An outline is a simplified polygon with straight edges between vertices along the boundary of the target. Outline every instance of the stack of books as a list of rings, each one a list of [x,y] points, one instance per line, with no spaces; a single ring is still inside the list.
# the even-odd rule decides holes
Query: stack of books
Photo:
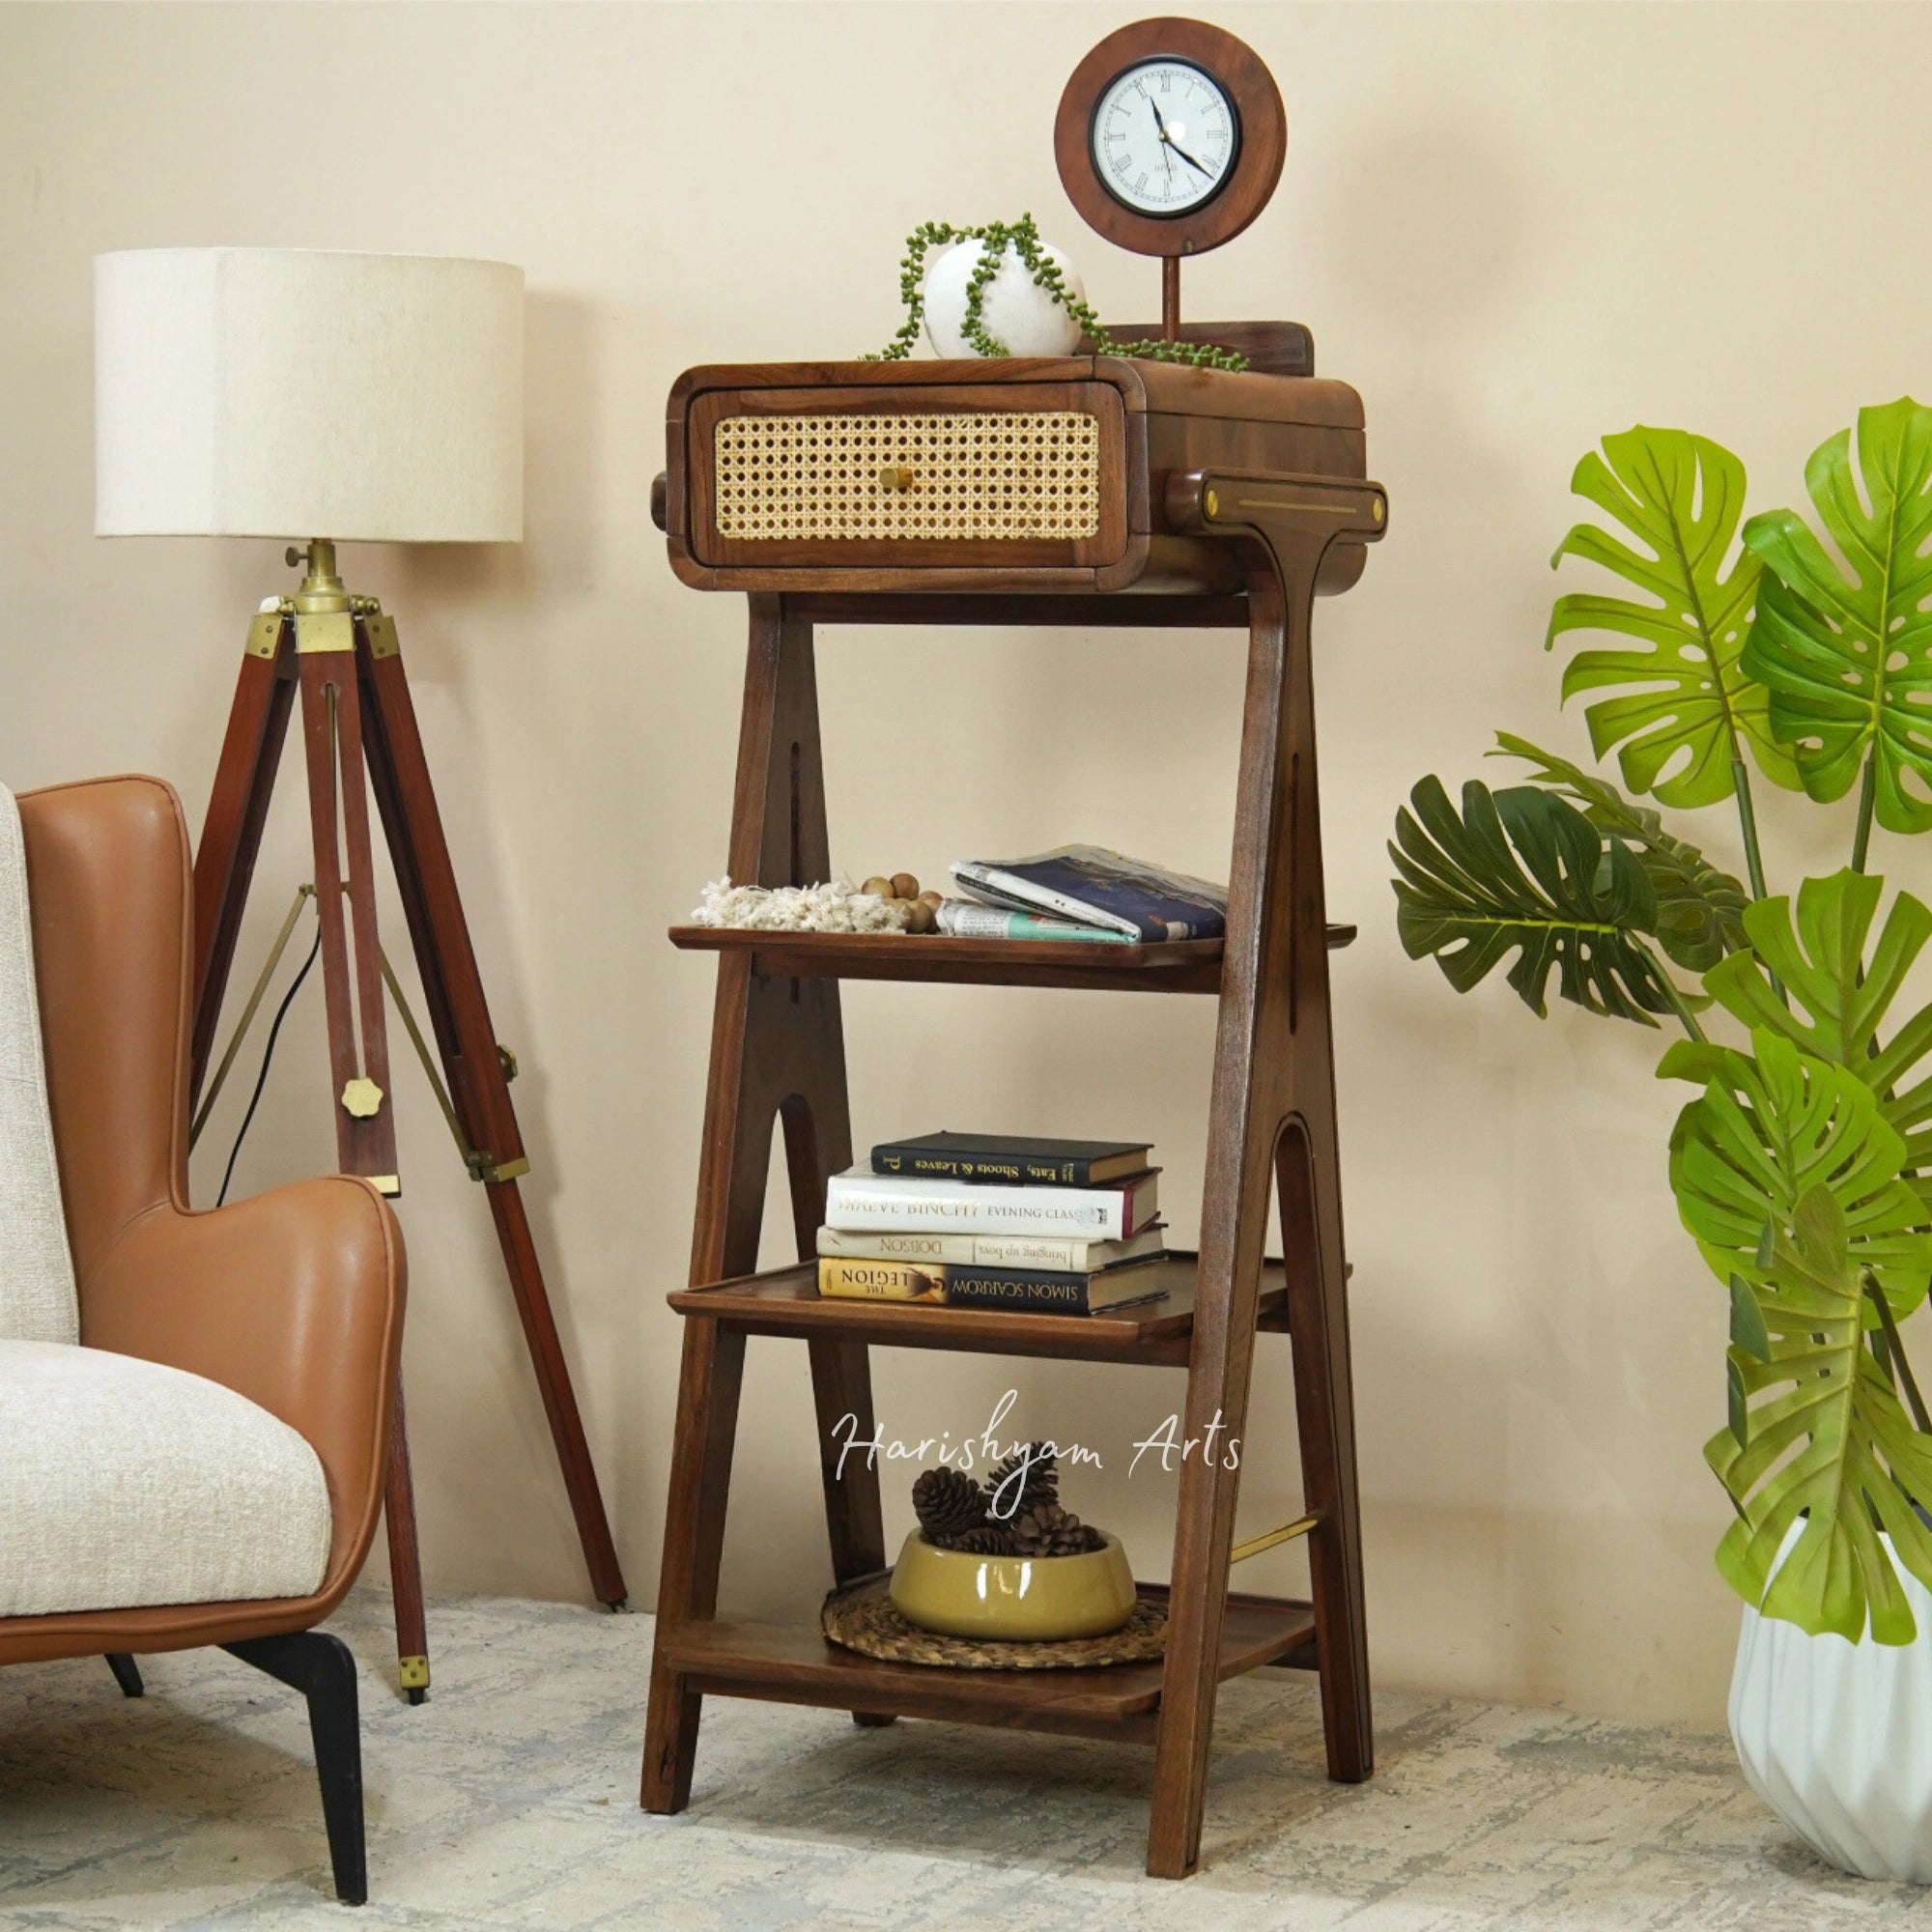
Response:
[[[1091,845],[1071,845],[1018,860],[954,862],[951,872],[961,896],[942,900],[935,920],[939,932],[961,938],[1080,940],[1132,944],[1219,938],[1226,932],[1227,888],[1160,866]]]
[[[1085,1315],[1159,1297],[1163,1243],[1154,1169],[1148,1145],[941,1133],[875,1147],[869,1161],[831,1179],[818,1241],[818,1286],[821,1295],[1029,1313]]]

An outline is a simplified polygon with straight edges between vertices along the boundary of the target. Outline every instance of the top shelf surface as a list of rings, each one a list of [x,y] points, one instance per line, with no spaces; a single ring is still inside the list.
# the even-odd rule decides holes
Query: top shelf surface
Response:
[[[1224,943],[1219,939],[1138,944],[1101,942],[967,939],[941,935],[792,932],[687,925],[672,925],[668,936],[680,949],[752,953],[753,974],[773,978],[816,978],[1099,988],[1160,992],[1218,993]],[[1329,925],[1329,949],[1345,948],[1357,934],[1353,925]]]

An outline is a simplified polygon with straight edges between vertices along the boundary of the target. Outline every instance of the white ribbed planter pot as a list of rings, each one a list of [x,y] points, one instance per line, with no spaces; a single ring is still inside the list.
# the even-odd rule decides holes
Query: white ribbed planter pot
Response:
[[[1916,1641],[1901,1647],[1807,1634],[1787,1621],[1767,1619],[1746,1606],[1729,1701],[1729,1725],[1744,1774],[1751,1788],[1825,1859],[1844,1870],[1871,1879],[1932,1884],[1932,1593],[1898,1569],[1918,1625]]]

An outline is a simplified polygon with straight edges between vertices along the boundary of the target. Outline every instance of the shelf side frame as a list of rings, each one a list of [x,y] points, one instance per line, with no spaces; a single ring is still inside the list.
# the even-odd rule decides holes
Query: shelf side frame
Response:
[[[1339,477],[1197,471],[1168,477],[1167,528],[1211,538],[1240,555],[1245,597],[1201,602],[1193,616],[1223,624],[1244,604],[1249,637],[1248,674],[1213,1078],[1199,1283],[1189,1349],[1185,1435],[1200,1439],[1213,1421],[1223,1456],[1182,1463],[1172,1574],[1169,1636],[1157,1718],[1148,1871],[1178,1879],[1197,1867],[1239,1477],[1222,1459],[1246,1428],[1269,1191],[1278,1192],[1288,1259],[1288,1313],[1310,1546],[1315,1639],[1330,1777],[1355,1782],[1371,1775],[1373,1757],[1315,746],[1311,636],[1317,582],[1334,547],[1377,541],[1387,518],[1379,485]],[[696,1288],[754,1269],[774,1116],[783,1123],[800,1261],[810,1259],[826,1179],[852,1158],[837,979],[758,977],[752,951],[722,953],[691,1279]],[[714,1317],[687,1315],[643,1773],[644,1807],[675,1812],[688,1799],[704,1682],[677,1668],[675,1632],[713,1617],[747,1328]],[[864,622],[880,590],[837,599],[754,593],[730,862],[736,881],[802,884],[830,875],[810,618]],[[865,1436],[874,1428],[867,1348],[814,1337],[810,1344],[834,1571],[841,1583],[885,1567],[877,1473],[853,1465],[837,1481],[832,1426],[850,1413]],[[914,621],[1067,621],[992,585],[988,595],[923,598]],[[1108,620],[1130,600],[1095,595],[1087,607]]]
[[[774,1121],[781,1122],[798,1258],[811,1259],[828,1179],[853,1160],[838,982],[832,979],[760,979],[748,952],[720,954],[690,1282],[695,1287],[752,1272],[757,1265]],[[667,1634],[715,1614],[747,1331],[711,1317],[685,1321],[675,1437],[670,1470],[641,1789],[645,1809],[672,1813],[688,1803],[702,1696],[667,1657]],[[772,886],[810,883],[831,876],[811,626],[788,615],[780,597],[751,596],[747,671],[727,870],[733,881]],[[867,1344],[814,1335],[808,1342],[832,1564],[839,1583],[886,1567],[877,1467],[856,1460],[838,1475],[838,1426],[849,1414],[857,1440],[875,1433]]]
[[[1333,544],[1378,539],[1387,514],[1380,486],[1347,479],[1211,472],[1171,477],[1166,507],[1171,526],[1238,538],[1245,562],[1250,621],[1248,664],[1183,1437],[1211,1446],[1181,1463],[1147,1870],[1179,1879],[1197,1868],[1239,1475],[1226,1445],[1245,1438],[1270,1189],[1280,1198],[1305,1511],[1318,1519],[1308,1540],[1328,1773],[1337,1781],[1361,1782],[1374,1767],[1361,1556],[1315,731],[1311,629],[1318,576]]]

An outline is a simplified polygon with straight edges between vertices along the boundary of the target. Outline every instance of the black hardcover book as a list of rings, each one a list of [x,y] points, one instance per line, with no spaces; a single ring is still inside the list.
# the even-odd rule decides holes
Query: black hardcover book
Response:
[[[1089,1274],[949,1264],[945,1269],[944,1302],[951,1307],[1033,1314],[1088,1315],[1160,1297],[1164,1293],[1157,1256]]]
[[[870,1165],[874,1174],[974,1181],[1097,1187],[1148,1169],[1151,1149],[1148,1143],[1119,1143],[942,1132],[873,1147]]]

